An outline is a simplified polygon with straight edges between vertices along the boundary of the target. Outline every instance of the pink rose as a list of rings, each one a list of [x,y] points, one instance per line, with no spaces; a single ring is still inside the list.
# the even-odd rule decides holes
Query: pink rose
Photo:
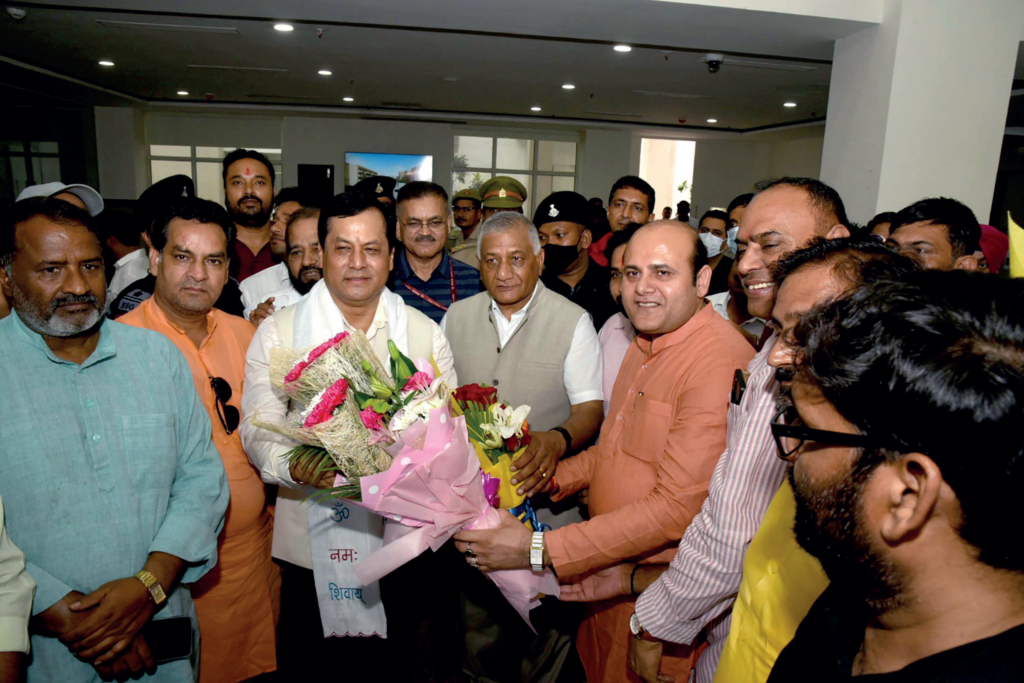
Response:
[[[375,431],[383,429],[383,418],[384,416],[378,413],[368,406],[359,413],[364,425],[370,430]]]

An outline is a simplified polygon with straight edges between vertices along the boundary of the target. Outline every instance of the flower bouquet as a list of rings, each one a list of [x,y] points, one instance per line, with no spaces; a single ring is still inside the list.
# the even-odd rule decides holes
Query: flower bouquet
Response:
[[[498,507],[508,510],[532,530],[541,530],[530,500],[511,483],[513,477],[511,464],[520,457],[532,440],[527,420],[530,410],[529,406],[520,406],[514,409],[499,401],[496,389],[487,385],[470,384],[461,386],[453,393],[452,406],[454,413],[465,417],[469,438],[478,458],[483,472],[494,482],[499,494]]]
[[[254,417],[254,424],[296,439],[301,444],[285,456],[303,465],[315,464],[317,477],[335,471],[334,486],[314,494],[313,499],[343,498],[399,524],[386,524],[383,548],[357,561],[352,569],[367,586],[430,548],[435,551],[462,528],[492,528],[500,525],[500,495],[493,479],[482,471],[480,457],[471,444],[465,416],[452,416],[451,392],[431,362],[421,358],[415,365],[389,340],[390,376],[382,367],[362,332],[340,334],[311,350],[274,349],[271,354],[270,382],[304,407],[282,424],[265,423]],[[488,573],[529,625],[528,611],[539,605],[540,595],[558,595],[558,580],[550,570],[536,574],[527,569]],[[474,423],[479,430],[482,424],[499,424],[492,419]],[[528,434],[520,424],[519,439]]]

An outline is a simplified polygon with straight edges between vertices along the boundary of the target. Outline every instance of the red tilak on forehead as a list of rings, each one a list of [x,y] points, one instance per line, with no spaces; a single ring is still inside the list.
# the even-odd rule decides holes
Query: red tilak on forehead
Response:
[[[252,175],[250,170],[248,166],[246,169],[246,175],[248,176]]]

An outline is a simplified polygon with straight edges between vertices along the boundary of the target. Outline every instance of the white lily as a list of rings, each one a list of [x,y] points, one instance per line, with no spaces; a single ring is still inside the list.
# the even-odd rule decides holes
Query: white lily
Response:
[[[429,422],[430,411],[442,407],[448,400],[440,392],[441,378],[437,378],[432,384],[426,395],[412,402],[396,413],[392,419],[389,428],[393,433],[399,433],[419,420]]]
[[[483,444],[486,448],[497,448],[501,446],[503,441],[499,428],[493,424],[487,423],[479,425],[482,432]]]
[[[507,406],[502,406],[499,404],[493,404],[491,409],[495,425],[498,429],[503,440],[510,438],[514,435],[518,437],[522,437],[522,429],[531,408],[527,405],[523,405],[513,409]]]

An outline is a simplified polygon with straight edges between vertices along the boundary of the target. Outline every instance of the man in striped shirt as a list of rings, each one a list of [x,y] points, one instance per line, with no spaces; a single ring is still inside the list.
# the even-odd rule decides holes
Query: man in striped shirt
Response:
[[[769,426],[778,387],[774,370],[767,362],[776,339],[774,334],[750,363],[744,390],[740,381],[735,382],[729,413],[726,449],[717,463],[702,510],[685,532],[678,553],[666,571],[637,600],[630,657],[643,681],[656,681],[661,654],[660,641],[691,644],[705,630],[709,645],[696,664],[697,683],[711,683],[729,630],[732,605],[741,583],[744,553],[785,476],[786,463],[777,457]],[[834,190],[820,181],[804,178],[784,178],[765,185],[746,208],[737,238],[739,270],[751,315],[771,320],[775,290],[769,271],[770,266],[788,254],[807,245],[815,236],[830,239],[850,236],[843,202]],[[633,587],[639,589],[648,583],[638,572]]]
[[[468,298],[484,290],[478,270],[449,256],[446,247],[451,218],[447,193],[441,186],[431,182],[416,181],[407,184],[400,189],[397,196],[397,234],[404,247],[397,252],[388,285],[390,289],[401,296],[407,304],[439,323],[454,301]]]

